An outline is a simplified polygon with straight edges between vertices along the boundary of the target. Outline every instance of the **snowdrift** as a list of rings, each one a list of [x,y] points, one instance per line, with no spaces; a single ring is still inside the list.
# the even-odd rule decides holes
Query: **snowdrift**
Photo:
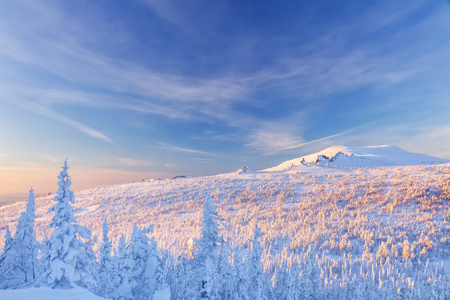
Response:
[[[31,299],[36,300],[80,300],[80,299],[87,300],[101,300],[105,298],[100,297],[93,294],[86,290],[81,288],[66,289],[53,289],[45,287],[40,288],[19,289],[15,290],[0,290],[0,299],[5,300],[27,300]]]

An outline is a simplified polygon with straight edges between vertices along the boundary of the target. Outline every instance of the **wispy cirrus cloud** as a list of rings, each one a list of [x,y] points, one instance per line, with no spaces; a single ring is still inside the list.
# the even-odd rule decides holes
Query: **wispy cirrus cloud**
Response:
[[[154,163],[150,161],[146,160],[129,158],[127,157],[116,157],[114,158],[122,164],[122,165],[134,167],[153,167],[154,165]]]
[[[41,101],[47,105],[57,102],[76,105],[112,107],[163,115],[170,118],[194,118],[205,117],[229,122],[237,112],[232,108],[235,103],[246,102],[258,107],[258,101],[251,96],[254,91],[265,88],[269,84],[280,90],[281,93],[297,93],[302,96],[298,101],[305,102],[322,95],[370,84],[391,84],[406,80],[423,71],[426,63],[399,69],[398,55],[387,57],[381,55],[376,46],[352,49],[338,53],[325,47],[334,36],[345,38],[357,34],[361,35],[360,28],[350,27],[339,27],[327,36],[320,37],[316,43],[310,43],[302,49],[291,50],[270,65],[261,66],[257,71],[249,74],[219,75],[212,78],[203,78],[171,74],[146,67],[124,60],[117,60],[92,50],[85,42],[97,37],[100,41],[104,39],[95,32],[77,23],[61,22],[67,19],[63,12],[50,5],[39,6],[35,5],[28,9],[42,16],[36,23],[39,30],[46,33],[45,37],[32,28],[36,24],[31,21],[29,27],[20,26],[8,32],[0,33],[0,45],[4,46],[0,53],[28,66],[37,66],[69,82],[96,87],[97,92],[67,88],[60,90],[53,87],[49,90],[39,89]],[[374,31],[414,11],[415,7],[411,5],[400,12],[386,15],[387,11],[383,10],[358,19],[365,24],[366,32]],[[164,4],[152,1],[144,1],[155,11],[169,21],[177,24],[185,22],[172,2]],[[378,20],[379,15],[384,15],[385,22],[370,22],[366,20]],[[123,95],[131,95],[127,101],[123,101]],[[337,44],[338,49],[344,46]]]
[[[214,153],[203,151],[195,149],[180,147],[172,145],[170,145],[164,142],[158,142],[159,147],[163,148],[167,150],[177,152],[181,152],[194,154],[198,154],[210,156],[216,155]]]
[[[250,142],[244,145],[248,148],[252,149],[264,155],[268,155],[277,153],[287,149],[291,149],[296,145],[303,142],[303,139],[292,132],[289,132],[288,128],[284,128],[281,126],[277,126],[277,124],[272,124],[273,126],[279,128],[269,128],[266,126],[263,128],[255,131],[249,135]]]
[[[284,151],[296,149],[309,145],[346,135],[377,123],[379,121],[372,122],[359,126],[334,134],[324,137],[308,141],[306,141],[301,137],[294,133],[291,128],[281,126],[278,124],[266,124],[266,126],[254,132],[250,137],[252,141],[246,144],[246,146],[255,150],[265,155],[273,155]]]
[[[103,141],[112,144],[113,140],[101,132],[90,127],[84,124],[67,117],[56,112],[45,106],[33,103],[27,103],[22,105],[24,108],[32,111],[69,126],[87,134],[88,135],[94,138],[99,139]]]

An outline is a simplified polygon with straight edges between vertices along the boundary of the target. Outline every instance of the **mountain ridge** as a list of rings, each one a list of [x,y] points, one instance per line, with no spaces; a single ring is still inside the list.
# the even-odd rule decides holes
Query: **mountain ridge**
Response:
[[[315,153],[288,160],[276,166],[262,170],[266,172],[275,171],[283,171],[295,166],[306,165],[317,165],[333,167],[377,167],[400,166],[426,165],[435,164],[450,163],[448,159],[437,158],[417,153],[409,152],[395,146],[387,145],[379,146],[354,147],[338,146],[334,146],[327,148]]]

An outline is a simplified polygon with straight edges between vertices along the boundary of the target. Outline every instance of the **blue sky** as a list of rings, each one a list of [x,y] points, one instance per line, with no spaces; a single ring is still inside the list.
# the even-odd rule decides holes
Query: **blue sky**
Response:
[[[69,161],[75,188],[181,174],[206,175],[232,171],[245,164],[258,170],[333,145],[358,146],[392,144],[411,151],[450,159],[450,4],[446,1],[281,1],[154,1],[34,1],[0,1],[0,193],[21,193],[32,185],[38,193],[53,192],[57,189],[55,176],[66,157]]]

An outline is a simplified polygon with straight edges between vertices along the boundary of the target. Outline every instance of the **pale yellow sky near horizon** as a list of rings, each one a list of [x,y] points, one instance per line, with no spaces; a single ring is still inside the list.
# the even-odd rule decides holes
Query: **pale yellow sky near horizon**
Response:
[[[41,195],[49,193],[55,193],[58,188],[58,181],[57,177],[61,170],[60,168],[40,167],[0,167],[0,202],[11,202],[25,199],[32,186],[36,195]],[[71,177],[73,191],[93,188],[98,186],[134,182],[152,178],[168,177],[172,174],[167,173],[147,172],[136,172],[112,169],[73,168],[73,170],[69,168],[68,172]],[[12,201],[7,201],[9,196]]]

